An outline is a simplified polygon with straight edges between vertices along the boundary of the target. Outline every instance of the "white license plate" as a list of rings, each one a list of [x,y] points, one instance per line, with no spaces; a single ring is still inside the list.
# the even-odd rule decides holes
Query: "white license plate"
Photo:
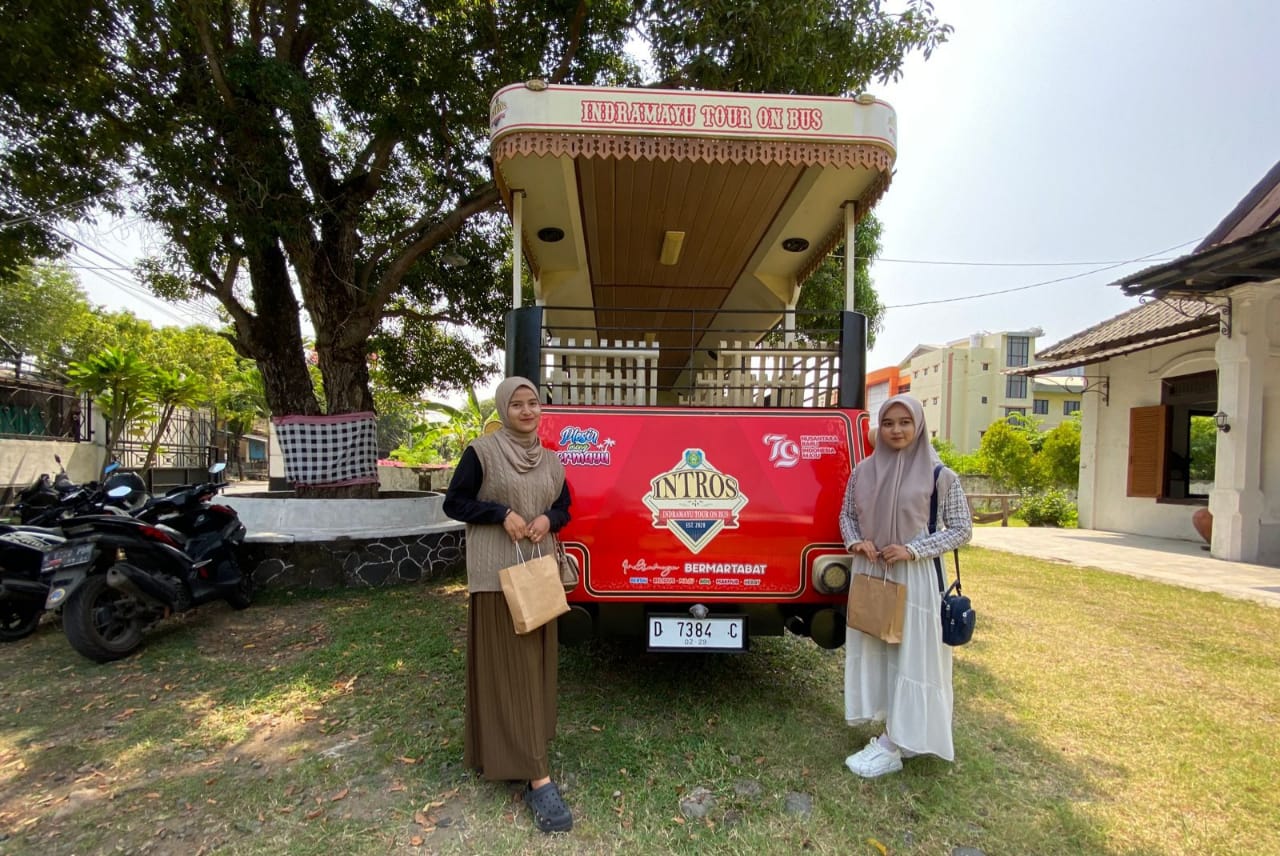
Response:
[[[89,562],[92,558],[94,553],[94,544],[90,542],[85,542],[57,548],[44,554],[42,561],[42,570],[47,571],[56,570],[63,567],[70,567]]]
[[[746,651],[745,616],[715,616],[699,619],[686,615],[649,615],[648,620],[648,650],[654,651]]]

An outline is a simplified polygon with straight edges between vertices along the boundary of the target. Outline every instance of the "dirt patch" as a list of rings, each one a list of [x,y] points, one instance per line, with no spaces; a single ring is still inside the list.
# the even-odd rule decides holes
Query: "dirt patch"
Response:
[[[314,608],[303,604],[272,605],[268,610],[253,608],[237,612],[224,605],[215,605],[202,609],[204,620],[190,622],[186,630],[196,636],[201,651],[213,659],[234,661],[265,668],[289,664],[328,643],[330,636],[326,623],[315,620]]]

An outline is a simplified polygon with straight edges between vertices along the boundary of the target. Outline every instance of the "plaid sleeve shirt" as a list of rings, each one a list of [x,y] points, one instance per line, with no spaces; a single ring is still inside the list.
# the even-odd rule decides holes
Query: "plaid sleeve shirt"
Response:
[[[945,496],[941,497],[938,515],[940,520],[939,531],[930,534],[926,528],[904,545],[918,559],[943,555],[969,542],[972,535],[972,521],[969,507],[962,487],[957,477]],[[841,532],[846,547],[862,540],[853,498],[854,494],[855,476],[851,475],[847,485],[840,521]]]

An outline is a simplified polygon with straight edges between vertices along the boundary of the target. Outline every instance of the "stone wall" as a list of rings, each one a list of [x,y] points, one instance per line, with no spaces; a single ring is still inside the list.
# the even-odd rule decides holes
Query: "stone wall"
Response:
[[[365,539],[341,538],[329,541],[310,541],[280,542],[246,541],[241,550],[242,566],[251,570],[256,584],[262,588],[329,589],[347,587],[376,587],[423,582],[439,578],[465,566],[464,532],[459,530],[416,535]]]

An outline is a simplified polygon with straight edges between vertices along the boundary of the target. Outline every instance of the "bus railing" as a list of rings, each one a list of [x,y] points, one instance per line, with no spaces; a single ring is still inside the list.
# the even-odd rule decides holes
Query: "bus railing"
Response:
[[[552,337],[543,349],[544,363],[543,385],[549,392],[552,404],[595,405],[624,405],[643,406],[657,403],[657,368],[659,349],[643,343],[585,339],[580,340]]]
[[[767,329],[752,329],[748,323],[711,330],[672,326],[665,329],[559,327],[543,331],[538,364],[548,403],[571,405],[731,407],[833,407],[837,403],[842,365],[841,345],[834,330],[797,330],[792,318],[790,324],[775,324]],[[679,323],[679,314],[665,310],[670,323]],[[740,312],[749,321],[752,313]],[[776,323],[779,314],[768,316]]]

